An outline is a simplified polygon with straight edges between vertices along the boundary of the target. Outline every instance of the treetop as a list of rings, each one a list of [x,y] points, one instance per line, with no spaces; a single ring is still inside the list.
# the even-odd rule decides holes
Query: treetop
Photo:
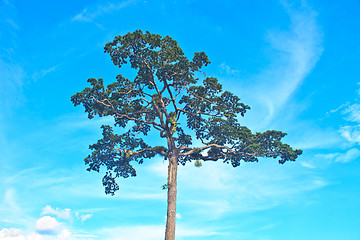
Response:
[[[118,176],[124,177],[135,176],[136,172],[130,161],[142,163],[144,158],[151,158],[158,154],[166,158],[176,153],[179,163],[184,165],[190,161],[216,161],[221,160],[225,163],[230,163],[235,167],[239,166],[241,160],[248,162],[258,161],[259,157],[279,158],[279,163],[283,164],[287,161],[294,161],[303,151],[294,149],[280,141],[287,134],[273,130],[260,133],[252,133],[246,126],[242,126],[239,122],[239,117],[243,117],[250,107],[240,101],[239,97],[228,91],[224,91],[217,78],[210,77],[203,73],[201,68],[211,63],[204,52],[195,53],[191,61],[187,58],[175,40],[168,36],[164,37],[138,30],[134,32],[116,37],[105,46],[105,53],[109,53],[114,64],[119,67],[128,64],[137,71],[135,78],[131,80],[120,74],[116,77],[116,81],[105,87],[103,79],[89,78],[90,86],[72,96],[71,100],[75,106],[82,104],[90,119],[96,116],[114,116],[115,125],[123,129],[130,123],[131,129],[119,135],[115,134],[111,126],[103,126],[103,138],[89,148],[94,151],[86,160],[90,170],[98,171],[103,164],[109,170],[103,180],[107,193],[114,193],[118,187],[114,180]],[[167,139],[167,146],[153,146],[149,143],[145,143],[144,137],[151,131],[159,131],[159,137]],[[193,137],[200,141],[202,146],[193,146]],[[205,77],[201,80],[195,77],[197,73]]]

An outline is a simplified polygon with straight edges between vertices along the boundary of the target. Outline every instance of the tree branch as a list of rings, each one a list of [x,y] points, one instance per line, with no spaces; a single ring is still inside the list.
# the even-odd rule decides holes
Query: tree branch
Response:
[[[214,114],[202,112],[198,110],[196,111],[198,112],[192,113],[194,112],[190,112],[181,108],[177,109],[182,112],[187,113],[193,116],[195,116],[199,114],[213,117],[221,117],[224,115],[222,114]],[[192,107],[188,105],[188,107],[192,108]]]
[[[124,114],[122,114],[118,113],[118,112],[110,102],[107,98],[102,101],[98,100],[93,96],[91,96],[96,102],[101,104],[112,109],[114,113],[117,117],[115,117],[115,119],[117,118],[121,119],[125,118],[136,122],[141,122],[147,124],[148,124],[159,127],[159,128],[163,129],[163,126],[153,121],[148,121],[140,119]],[[138,111],[131,114],[132,115],[148,113],[151,113],[151,111]],[[104,101],[106,101],[110,104],[106,104]]]
[[[186,146],[181,146],[180,148],[180,152],[181,150],[192,149],[188,151],[180,153],[180,156],[187,156],[192,154],[196,152],[197,151],[201,151],[214,147],[221,149],[226,149],[227,151],[227,152],[223,154],[231,153],[235,155],[241,155],[258,157],[262,156],[258,153],[253,153],[237,152],[231,149],[230,147],[222,145],[214,144],[208,144],[208,145],[201,147],[197,148],[193,148],[193,149]],[[270,155],[276,155],[274,154],[276,153],[272,154]],[[270,154],[269,152],[268,154]]]
[[[164,78],[164,84],[167,89],[169,94],[174,107],[176,113],[178,113],[178,108],[176,104],[175,98],[173,96],[172,91],[171,91],[169,86],[166,80]]]
[[[155,152],[164,156],[167,156],[168,154],[166,152],[155,147],[153,148],[147,148],[139,150],[139,151],[127,153],[131,156],[133,155],[137,155],[143,152],[147,151],[151,151]]]

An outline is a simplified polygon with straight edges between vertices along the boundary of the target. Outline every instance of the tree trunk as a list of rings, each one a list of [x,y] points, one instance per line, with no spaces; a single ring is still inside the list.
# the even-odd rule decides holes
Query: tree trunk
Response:
[[[173,155],[169,157],[168,176],[168,188],[167,209],[167,220],[165,234],[165,240],[174,240],[175,238],[175,232],[176,212],[176,208],[177,186],[177,169],[178,165],[177,162],[178,158],[177,154],[173,154]]]

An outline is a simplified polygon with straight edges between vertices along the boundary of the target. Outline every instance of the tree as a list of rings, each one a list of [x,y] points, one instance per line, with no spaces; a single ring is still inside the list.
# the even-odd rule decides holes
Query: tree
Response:
[[[116,82],[110,84],[105,88],[103,80],[93,78],[87,79],[91,86],[72,96],[71,100],[75,106],[82,104],[90,119],[97,115],[101,117],[112,116],[116,126],[122,128],[122,134],[115,133],[112,127],[107,125],[102,125],[103,137],[96,143],[89,146],[93,153],[84,160],[90,170],[99,172],[102,165],[108,170],[103,178],[106,194],[113,194],[120,188],[114,179],[121,177],[137,176],[132,162],[143,163],[144,159],[152,158],[159,154],[168,161],[168,180],[165,186],[168,192],[167,203],[167,216],[165,240],[175,240],[176,199],[177,195],[177,171],[178,165],[194,161],[196,166],[200,166],[202,161],[216,161],[220,160],[237,168],[241,161],[248,162],[257,162],[260,157],[278,158],[280,164],[290,161],[294,161],[303,151],[294,149],[280,141],[287,134],[273,130],[260,133],[253,133],[246,127],[239,124],[238,118],[244,115],[250,107],[241,102],[239,98],[230,92],[222,90],[222,86],[215,77],[209,77],[200,70],[203,66],[207,66],[210,62],[204,52],[195,53],[191,61],[186,56],[175,40],[168,36],[164,37],[138,30],[122,36],[115,37],[113,41],[105,45],[105,53],[109,53],[114,64],[119,67],[128,64],[137,71],[134,79],[130,80],[121,75],[116,76]],[[143,139],[150,131],[158,131],[160,137],[165,139],[167,144],[163,146],[152,146]],[[193,137],[201,142],[201,146],[193,146]],[[196,76],[203,76],[202,83]],[[124,130],[127,125],[129,130]]]

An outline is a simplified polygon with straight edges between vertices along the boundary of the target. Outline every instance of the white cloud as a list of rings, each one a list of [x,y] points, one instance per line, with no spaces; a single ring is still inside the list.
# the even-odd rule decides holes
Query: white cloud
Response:
[[[8,189],[7,191],[6,189],[5,196],[5,201],[8,206],[12,209],[14,210],[18,210],[20,209],[15,200],[15,190],[13,189]]]
[[[80,218],[82,222],[87,220],[91,218],[93,215],[94,214],[88,214],[80,216]]]
[[[58,233],[58,240],[72,240],[74,239],[71,233],[71,232],[66,229],[63,229],[59,235]]]
[[[302,161],[298,162],[301,163],[299,164],[306,168],[314,169],[315,167],[315,166],[307,162]]]
[[[56,233],[59,229],[60,227],[60,223],[54,218],[50,216],[45,216],[37,220],[36,225],[36,231],[42,234],[52,234]]]
[[[0,218],[0,228],[1,226],[1,222],[4,222],[18,226],[27,226],[35,221],[34,220],[33,218],[26,214],[23,208],[21,208],[21,201],[19,204],[17,200],[22,199],[21,197],[17,197],[17,193],[15,189],[16,188],[10,188],[5,190],[5,191],[0,193],[0,195],[3,195],[3,199],[0,199],[0,215],[6,219],[1,219],[1,216]],[[0,175],[0,181],[7,183],[3,179],[2,180]],[[7,184],[5,184],[6,188]]]
[[[274,30],[268,31],[267,38],[271,45],[274,54],[270,56],[273,60],[271,64],[266,68],[259,75],[250,80],[255,83],[252,88],[247,91],[249,95],[245,96],[251,103],[252,108],[257,110],[258,114],[257,118],[262,120],[258,121],[260,126],[255,126],[258,128],[266,128],[269,124],[277,115],[282,108],[286,106],[290,98],[296,90],[310,73],[320,58],[323,51],[322,42],[322,34],[316,20],[316,13],[309,9],[295,10],[290,7],[285,6],[290,18],[290,23],[289,30],[285,31]]]
[[[345,163],[350,162],[354,160],[359,157],[360,157],[360,150],[356,148],[352,148],[350,149],[349,149],[345,152],[340,152],[324,154],[317,154],[314,156],[318,159],[324,159],[329,161]]]
[[[73,19],[73,21],[86,22],[91,22],[96,18],[104,14],[119,10],[126,7],[133,2],[135,1],[133,0],[127,0],[129,1],[124,1],[116,3],[111,2],[107,2],[106,4],[96,6],[92,6],[88,8],[85,8],[80,14],[76,15]]]
[[[341,135],[351,143],[356,144],[360,144],[360,124],[356,124],[358,125],[349,125],[341,127],[340,127],[339,131]],[[356,103],[354,104],[346,103],[339,107],[343,109],[341,113],[345,115],[344,119],[350,122],[360,123],[360,104]]]
[[[0,231],[0,239],[3,240],[25,240],[25,238],[22,234],[22,230],[14,228],[7,229],[5,228]]]
[[[22,230],[20,229],[13,228],[7,229],[5,228],[0,231],[0,240],[75,240],[75,239],[70,231],[66,229],[63,229],[59,234],[55,235],[45,235],[43,236],[36,233],[31,233],[26,236],[24,234]],[[85,236],[88,237],[93,237],[91,236]]]
[[[31,234],[27,236],[27,240],[43,240],[43,236],[40,235],[35,233],[31,233]]]
[[[284,165],[279,165],[276,160],[270,159],[260,159],[260,163],[243,163],[240,167],[236,168],[220,162],[205,162],[202,167],[196,168],[190,163],[185,166],[179,166],[178,173],[178,204],[182,206],[181,215],[192,221],[196,215],[202,218],[213,220],[222,218],[226,214],[239,214],[245,212],[254,212],[260,210],[268,209],[282,204],[291,203],[300,196],[309,192],[326,186],[328,183],[320,177],[311,175],[306,169],[293,168],[291,162]],[[166,176],[167,162],[159,161],[148,167],[153,175]],[[313,168],[317,166],[310,162],[302,165],[308,168]],[[188,209],[192,209],[190,213]]]
[[[336,162],[339,162],[346,163],[354,160],[360,156],[360,150],[359,150],[355,148],[351,148],[353,149],[349,149],[345,154],[339,154],[335,159]]]
[[[89,219],[94,215],[92,214],[81,214],[78,212],[75,213],[76,218],[81,220],[81,222],[83,222]]]
[[[230,213],[252,212],[271,208],[287,202],[290,203],[300,195],[321,188],[327,184],[322,178],[309,175],[299,170],[294,170],[291,165],[295,163],[287,163],[284,165],[279,165],[274,159],[260,159],[260,163],[243,163],[239,168],[234,168],[229,165],[220,162],[214,163],[212,162],[206,163],[199,169],[192,166],[187,166],[179,170],[179,195],[188,196],[187,198],[180,198],[181,204],[189,206],[194,209],[192,214],[197,214],[209,219],[216,219],[221,218],[223,214]]]
[[[347,115],[345,119],[348,121],[355,122],[356,122],[360,123],[360,104],[354,104],[347,106],[342,113],[346,115]]]
[[[220,64],[219,68],[223,71],[224,71],[228,74],[233,75],[239,74],[241,72],[238,70],[232,69],[230,66],[225,63],[221,63],[223,64]]]
[[[55,209],[54,209],[50,206],[48,205],[42,210],[41,215],[46,215],[48,214],[57,216],[59,218],[70,220],[71,217],[70,214],[71,209],[66,209],[62,210],[57,208]]]
[[[342,137],[346,139],[352,146],[360,144],[360,104],[358,103],[351,104],[349,101],[331,112],[336,112],[342,109],[341,113],[346,121],[348,121],[347,125],[340,127],[338,131]],[[333,159],[337,162],[345,163],[350,162],[354,160],[360,156],[360,151],[356,148],[348,149],[346,153],[341,153],[329,154],[326,156]],[[358,90],[358,95],[360,95],[360,90]],[[358,98],[354,100],[358,102]],[[352,122],[356,124],[348,123]]]
[[[346,139],[351,143],[358,144],[360,144],[360,125],[356,125],[352,126],[348,125],[350,126],[345,126],[341,127],[339,131],[341,135],[342,136]]]
[[[345,107],[346,109],[347,105],[348,107],[350,103],[348,102],[344,104],[343,104],[337,108],[332,110],[326,114],[329,115],[331,113],[335,113],[341,110],[344,110]]]
[[[59,66],[60,64],[53,66],[47,69],[43,69],[39,71],[34,72],[32,76],[32,77],[36,82],[39,78],[40,79],[44,77],[48,74],[55,71]]]

